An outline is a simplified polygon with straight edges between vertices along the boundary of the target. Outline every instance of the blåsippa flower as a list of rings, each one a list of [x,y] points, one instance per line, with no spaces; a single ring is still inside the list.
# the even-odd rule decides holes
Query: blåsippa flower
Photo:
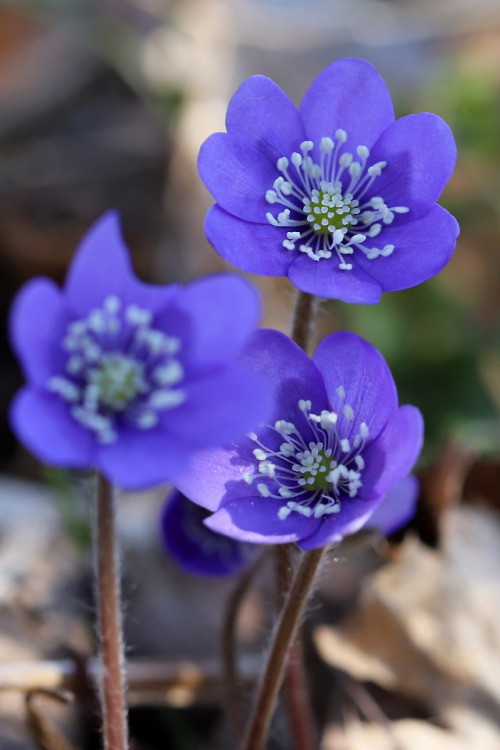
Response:
[[[287,276],[298,289],[323,297],[336,298],[346,302],[372,304],[378,302],[382,291],[394,291],[414,286],[437,274],[452,256],[459,230],[456,220],[436,202],[453,171],[457,150],[450,130],[440,117],[426,112],[395,120],[393,106],[385,83],[368,61],[344,58],[328,66],[311,85],[298,110],[274,81],[257,74],[244,82],[229,103],[226,120],[227,133],[215,133],[202,144],[198,163],[200,176],[218,203],[207,214],[205,229],[208,240],[223,257],[245,271],[268,276]]]
[[[180,491],[173,490],[166,499],[161,512],[161,536],[166,552],[176,561],[180,568],[190,574],[202,576],[227,576],[236,574],[246,567],[256,551],[255,545],[249,545],[229,538],[209,529],[203,522],[210,512],[186,498]]]
[[[385,360],[375,348],[355,334],[342,332],[332,334],[322,341],[311,359],[289,338],[276,331],[261,330],[255,332],[243,351],[242,360],[274,388],[276,404],[272,420],[230,447],[205,451],[195,458],[190,474],[182,479],[179,487],[190,499],[212,511],[213,515],[205,522],[210,528],[239,540],[260,543],[296,542],[304,549],[312,549],[337,541],[367,525],[385,498],[411,470],[421,450],[423,426],[421,413],[413,406],[399,406],[395,384]],[[373,524],[387,534],[410,515],[416,489],[408,485],[401,495],[390,494],[385,513]],[[398,495],[405,508],[397,508]]]
[[[70,468],[97,468],[109,480],[127,489],[137,489],[175,478],[186,469],[195,450],[229,442],[247,432],[271,409],[270,393],[263,379],[236,362],[236,357],[259,318],[259,300],[253,287],[242,279],[226,273],[186,285],[156,286],[143,283],[134,276],[126,246],[121,236],[117,213],[111,212],[103,216],[84,237],[70,267],[63,291],[49,279],[37,278],[24,285],[14,302],[10,323],[11,340],[29,382],[15,397],[11,410],[11,426],[24,444],[43,462]]]

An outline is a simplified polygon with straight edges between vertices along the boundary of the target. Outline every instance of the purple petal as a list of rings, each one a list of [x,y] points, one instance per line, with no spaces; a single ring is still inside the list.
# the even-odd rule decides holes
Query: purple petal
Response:
[[[262,378],[237,365],[226,367],[223,371],[185,383],[186,401],[180,406],[169,411],[164,420],[167,429],[176,437],[192,446],[203,448],[225,444],[242,437],[249,431],[258,427],[270,414],[273,404],[270,389]]]
[[[358,431],[360,423],[364,422],[368,425],[370,441],[377,436],[398,408],[398,400],[396,388],[390,369],[378,350],[359,336],[349,332],[338,332],[330,335],[321,341],[313,356],[313,360],[323,377],[331,405],[335,407],[339,401],[336,389],[343,385],[346,394],[345,402],[351,406],[355,416],[351,430],[347,432],[347,436]]]
[[[261,311],[260,299],[256,289],[247,281],[239,276],[227,273],[204,278],[194,282],[180,291],[176,301],[176,306],[189,321],[191,333],[189,339],[189,361],[191,366],[201,367],[205,370],[214,366],[219,366],[235,359],[251,332],[259,322]],[[174,314],[168,309],[164,313],[166,321]]]
[[[45,386],[49,378],[63,368],[64,356],[61,349],[61,341],[67,322],[67,316],[61,291],[50,279],[38,278],[30,281],[22,287],[14,301],[10,316],[10,338],[14,349],[23,366],[25,377],[36,385]]]
[[[288,271],[289,280],[298,288],[320,297],[331,298],[355,304],[375,304],[379,302],[382,292],[379,282],[363,270],[355,265],[351,271],[338,269],[338,261],[334,258],[327,260],[314,261],[306,255],[302,254],[293,261]]]
[[[415,286],[437,274],[451,258],[459,231],[459,227],[454,217],[439,205],[435,205],[431,210],[420,219],[395,226],[385,227],[379,238],[368,240],[364,244],[369,247],[393,244],[396,250],[388,257],[381,256],[371,261],[359,252],[356,257],[357,263],[379,282],[384,291],[395,291]]]
[[[300,110],[308,136],[315,144],[319,144],[321,138],[326,136],[334,138],[336,130],[340,128],[346,131],[348,138],[344,149],[354,153],[359,144],[371,147],[382,131],[394,121],[394,112],[390,95],[384,82],[370,63],[356,59],[343,59],[334,62],[321,73],[312,84],[303,99]]]
[[[387,424],[384,430],[363,454],[366,464],[376,464],[380,459],[380,453],[384,454],[385,458],[383,471],[378,478],[374,490],[383,495],[390,491],[397,482],[411,472],[421,450],[423,441],[423,421],[421,413],[416,407],[406,405],[399,408]]]
[[[299,144],[306,139],[303,122],[296,108],[285,93],[270,79],[261,75],[256,75],[244,81],[229,103],[226,119],[226,125],[228,133],[235,135],[255,145],[273,164],[282,156],[290,157],[293,152],[299,150]]]
[[[302,549],[307,550],[318,548],[337,542],[361,529],[371,515],[378,498],[374,497],[369,500],[358,498],[344,498],[342,501],[342,506],[339,514],[331,514],[323,520],[321,526],[313,534],[301,539],[298,544]]]
[[[224,576],[234,574],[242,570],[248,562],[251,550],[256,549],[227,538],[214,532],[205,526],[203,522],[207,515],[207,511],[190,501],[181,493],[174,490],[165,501],[161,514],[161,537],[167,553],[176,561],[180,568],[191,574],[206,576]]]
[[[275,394],[276,403],[275,418],[291,421],[304,418],[298,407],[299,399],[312,400],[313,411],[327,408],[328,402],[324,384],[320,373],[313,362],[297,344],[284,334],[274,330],[262,329],[254,332],[247,345],[243,349],[240,361],[264,378]]]
[[[213,530],[239,540],[254,543],[263,543],[267,544],[295,542],[314,532],[321,522],[321,519],[309,518],[293,513],[285,519],[279,519],[278,512],[284,502],[270,498],[257,497],[227,503],[205,521],[206,525]]]
[[[407,525],[415,513],[419,490],[419,483],[416,477],[411,474],[402,479],[386,494],[369,519],[365,526],[378,529],[383,534],[387,536],[397,531]]]
[[[95,443],[90,432],[81,426],[71,417],[67,405],[56,396],[43,393],[26,386],[17,394],[12,403],[10,413],[10,423],[15,433],[22,443],[43,463],[65,468],[91,469],[95,464]]]
[[[189,471],[176,478],[176,486],[188,497],[197,504],[212,511],[216,510],[230,499],[247,498],[253,496],[254,491],[243,479],[243,475],[249,470],[253,470],[255,466],[255,460],[251,451],[250,441],[241,441],[248,444],[243,447],[235,445],[227,449],[218,447],[195,452],[189,467]]]
[[[282,242],[286,235],[285,231],[268,223],[260,224],[243,220],[231,215],[216,205],[209,210],[205,222],[205,232],[208,240],[219,254],[235,266],[246,272],[269,276],[286,276],[289,265],[295,256],[282,246]]]
[[[228,212],[248,221],[262,223],[266,222],[266,214],[270,209],[270,205],[265,198],[266,191],[271,189],[279,173],[275,165],[270,161],[254,146],[235,136],[222,133],[216,133],[209,137],[202,145],[198,159],[198,168],[200,177],[219,205]]]
[[[116,211],[109,211],[96,221],[82,239],[67,274],[65,286],[67,302],[72,311],[78,315],[87,315],[90,309],[101,306],[105,298],[115,295],[126,301],[146,307],[154,312],[162,308],[177,292],[178,287],[174,285],[169,287],[149,285],[137,280],[133,270],[128,249],[124,242],[121,232],[119,216]]]
[[[141,490],[168,481],[175,482],[179,475],[187,471],[194,450],[160,429],[141,430],[121,426],[116,442],[99,446],[97,466],[108,479],[121,488],[131,490]]]
[[[396,223],[402,223],[407,219],[414,220],[427,213],[438,199],[453,171],[456,159],[456,147],[451,130],[441,118],[431,113],[421,113],[401,118],[384,131],[373,148],[370,157],[370,164],[385,160],[387,164],[365,197],[380,196],[388,206],[407,206],[411,212],[395,219]]]

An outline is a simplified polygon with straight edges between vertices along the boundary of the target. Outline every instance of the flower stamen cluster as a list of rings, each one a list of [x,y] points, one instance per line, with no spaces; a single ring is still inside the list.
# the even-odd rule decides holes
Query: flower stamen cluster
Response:
[[[359,431],[352,439],[347,438],[354,416],[353,408],[345,401],[345,389],[341,386],[336,390],[339,402],[337,411],[322,410],[319,415],[311,412],[312,405],[310,400],[299,400],[298,406],[306,421],[306,428],[285,420],[279,420],[269,428],[284,440],[276,451],[263,443],[254,432],[248,437],[260,446],[252,451],[259,463],[256,473],[247,473],[245,479],[249,484],[258,479],[257,489],[262,497],[270,497],[287,501],[278,511],[279,518],[284,520],[293,512],[309,517],[317,518],[341,511],[341,497],[356,497],[362,485],[361,477],[365,464],[362,454],[370,430],[364,421],[360,424]]]
[[[357,161],[353,154],[341,149],[348,138],[345,130],[337,129],[334,142],[329,136],[321,138],[319,148],[321,155],[319,165],[310,155],[314,148],[314,141],[305,141],[300,144],[301,153],[295,151],[288,160],[284,155],[277,160],[276,167],[281,174],[274,182],[273,188],[266,192],[267,203],[281,205],[285,209],[276,216],[269,212],[265,215],[272,225],[282,228],[293,227],[282,244],[287,250],[295,250],[297,244],[300,251],[315,261],[331,258],[335,251],[341,270],[352,270],[352,264],[346,261],[345,256],[353,254],[355,248],[364,253],[369,260],[390,256],[396,247],[391,243],[380,248],[364,246],[366,239],[377,237],[383,226],[393,223],[395,214],[407,213],[410,209],[405,206],[388,206],[380,195],[364,198],[387,164],[384,160],[366,167],[370,152],[366,146],[360,145],[356,148]]]
[[[64,373],[50,378],[47,384],[48,389],[70,405],[70,413],[76,421],[93,432],[99,443],[113,443],[117,437],[117,421],[121,420],[138,429],[147,430],[157,426],[160,412],[180,406],[185,400],[185,392],[180,386],[184,377],[183,367],[175,356],[181,347],[181,341],[152,327],[152,312],[132,304],[124,306],[118,296],[107,296],[102,307],[91,310],[87,317],[70,323],[62,342],[62,348],[66,355]]]

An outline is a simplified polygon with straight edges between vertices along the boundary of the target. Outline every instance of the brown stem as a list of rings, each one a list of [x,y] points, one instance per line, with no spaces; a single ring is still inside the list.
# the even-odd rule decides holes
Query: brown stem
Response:
[[[315,750],[316,746],[313,718],[312,718],[305,671],[302,639],[299,633],[291,647],[284,682],[286,701],[291,730],[293,745],[297,750]],[[275,547],[277,594],[277,611],[282,608],[286,594],[291,586],[293,570],[293,545],[282,544]]]
[[[318,301],[316,297],[308,293],[299,290],[297,294],[292,323],[291,338],[303,349],[307,352],[309,347],[311,334]]]
[[[231,726],[235,737],[240,737],[244,729],[243,710],[243,695],[242,684],[239,676],[236,656],[237,650],[237,617],[244,598],[254,578],[268,557],[271,548],[264,548],[238,580],[235,587],[229,595],[224,616],[222,631],[222,655],[224,690],[226,698],[227,712],[231,722]]]
[[[102,666],[101,699],[102,707],[104,750],[127,750],[128,744],[126,710],[124,694],[124,663],[122,629],[120,603],[120,589],[118,569],[118,557],[115,525],[116,521],[113,488],[105,478],[97,474],[97,498],[95,538],[97,573],[97,593],[99,620],[99,631]]]
[[[282,683],[288,655],[292,644],[296,637],[304,607],[311,592],[315,577],[325,552],[324,547],[303,554],[276,628],[253,710],[248,726],[247,734],[242,746],[242,750],[264,750],[266,740],[278,693]]]

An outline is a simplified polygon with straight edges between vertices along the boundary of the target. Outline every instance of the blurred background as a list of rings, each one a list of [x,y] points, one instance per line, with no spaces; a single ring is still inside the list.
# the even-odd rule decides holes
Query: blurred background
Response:
[[[424,414],[427,436],[421,467],[423,501],[414,529],[420,539],[440,550],[441,515],[460,498],[487,508],[483,531],[499,521],[500,490],[500,3],[494,0],[250,0],[0,0],[0,469],[3,473],[0,502],[0,659],[27,659],[60,652],[63,641],[85,651],[93,636],[81,623],[83,602],[91,598],[82,554],[88,546],[87,490],[65,475],[40,468],[15,441],[7,424],[8,403],[23,380],[8,347],[6,324],[9,304],[21,284],[38,273],[61,281],[79,238],[97,217],[112,206],[119,209],[138,275],[155,282],[185,281],[229,267],[203,238],[203,218],[212,201],[196,174],[196,157],[202,141],[214,131],[223,130],[227,102],[242,80],[256,72],[271,76],[297,104],[314,77],[335,58],[353,56],[371,60],[388,84],[398,115],[429,110],[443,117],[454,130],[459,152],[457,169],[440,202],[457,217],[462,227],[456,254],[439,276],[418,288],[385,295],[377,308],[323,303],[316,338],[344,327],[363,335],[382,350],[395,375],[402,401],[417,404]],[[173,570],[166,574],[145,574],[154,591],[146,594],[137,570],[130,587],[132,641],[138,653],[157,653],[179,628],[157,603],[167,583],[188,597],[175,616],[186,619],[195,595],[202,621],[210,607],[197,583],[186,586]],[[144,573],[146,549],[150,571],[164,564],[154,524],[162,493],[144,499],[140,524],[136,501],[124,498],[123,539],[138,570]],[[264,294],[264,324],[288,331],[293,294],[288,280],[251,277]],[[172,714],[161,743],[147,735],[144,747],[165,747],[164,737],[185,750],[202,748],[214,716],[204,717],[196,731],[184,717]],[[436,734],[440,748],[499,748],[498,705],[493,700],[491,733]],[[486,543],[469,516],[451,535],[467,561],[500,544],[500,533]],[[12,717],[21,704],[0,701],[0,747],[15,750],[35,746]],[[416,706],[401,711],[427,718],[443,708],[425,704],[423,687]],[[492,650],[484,659],[485,675],[498,655],[499,636],[476,636]],[[261,626],[263,616],[257,601],[247,620],[250,641]],[[344,747],[397,747],[362,734]],[[500,596],[495,577],[479,567],[477,577],[492,584],[485,597]],[[212,626],[202,655],[215,650],[217,614],[211,613]],[[210,590],[220,603],[228,589],[226,583]],[[141,630],[140,612],[148,612],[154,625]],[[337,736],[322,741],[324,750],[337,750]],[[352,600],[352,589],[346,584],[342,606]],[[431,749],[432,736],[414,734]],[[59,606],[67,607],[66,618],[61,625]],[[423,576],[435,577],[430,563]],[[500,699],[498,677],[492,692]],[[173,639],[170,652],[183,648]],[[499,571],[490,559],[485,568]]]

